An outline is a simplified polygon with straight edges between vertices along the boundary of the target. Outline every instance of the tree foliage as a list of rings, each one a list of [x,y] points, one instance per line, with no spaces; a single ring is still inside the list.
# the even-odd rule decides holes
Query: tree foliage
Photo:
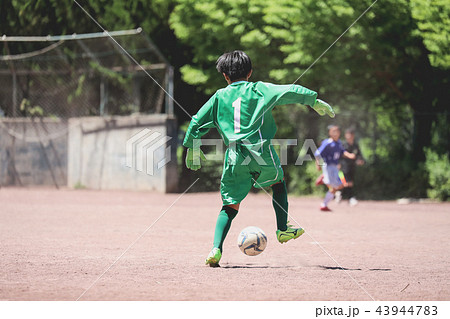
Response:
[[[411,3],[411,10],[413,18],[417,21],[417,34],[423,38],[424,44],[429,51],[429,57],[431,65],[435,67],[438,67],[449,70],[450,66],[450,46],[449,42],[450,26],[450,2],[445,0],[430,0],[426,1],[420,0],[413,0]]]
[[[276,83],[296,83],[318,91],[321,98],[331,103],[338,112],[335,120],[324,119],[305,108],[290,106],[275,109],[278,126],[277,138],[313,138],[317,141],[326,136],[325,126],[333,121],[344,127],[356,126],[369,163],[365,170],[367,176],[384,176],[385,188],[404,188],[413,183],[414,194],[422,194],[426,184],[426,171],[420,163],[425,161],[424,149],[429,148],[439,154],[448,154],[450,147],[449,73],[450,63],[450,2],[446,0],[380,0],[361,16],[374,0],[251,0],[102,0],[94,1],[78,0],[79,4],[108,31],[140,27],[150,36],[176,69],[176,99],[193,115],[211,93],[226,84],[214,66],[217,57],[224,52],[236,49],[245,50],[252,58],[254,69],[252,80],[270,81]],[[12,0],[0,2],[0,33],[8,35],[38,35],[101,32],[99,28],[73,0]],[[287,175],[296,181],[291,185],[303,185],[312,170],[305,168],[287,167]],[[4,54],[23,52],[27,49],[11,43],[2,49]],[[176,108],[180,123],[188,119],[184,112]],[[291,157],[296,157],[296,150],[290,150]]]
[[[449,148],[449,127],[445,124],[450,118],[448,106],[449,94],[449,23],[450,9],[448,1],[392,0],[379,1],[363,15],[361,14],[374,2],[355,0],[306,1],[284,0],[275,1],[263,0],[248,1],[240,0],[180,0],[169,20],[177,37],[192,48],[193,60],[181,68],[183,79],[210,94],[224,85],[223,78],[215,71],[214,64],[218,56],[225,51],[241,49],[249,53],[254,65],[253,80],[263,80],[278,83],[297,83],[318,91],[320,97],[330,102],[338,111],[336,122],[343,126],[356,126],[359,131],[362,143],[372,165],[365,170],[375,168],[374,175],[388,165],[396,174],[387,176],[386,183],[398,186],[401,178],[406,182],[409,170],[417,170],[416,185],[411,186],[415,195],[422,195],[426,185],[426,173],[419,163],[425,160],[424,147],[431,147],[446,152]],[[311,137],[318,141],[326,135],[325,126],[331,121],[323,120],[297,107],[286,107],[274,110],[279,126],[278,137],[300,138]],[[291,173],[304,172],[297,168]],[[400,186],[408,188],[408,184]]]
[[[248,52],[254,62],[254,79],[285,83],[297,82],[316,90],[343,112],[371,113],[376,114],[376,126],[382,126],[377,122],[389,121],[399,129],[407,129],[408,122],[414,124],[410,127],[412,139],[401,141],[418,161],[424,160],[423,148],[430,145],[432,128],[438,117],[447,112],[448,90],[444,90],[448,82],[448,34],[450,9],[447,1],[420,1],[394,0],[378,2],[341,37],[342,33],[367,9],[372,2],[355,0],[307,1],[282,0],[278,1],[260,0],[248,2],[241,0],[224,1],[180,0],[171,17],[171,25],[179,39],[193,48],[194,60],[181,69],[185,81],[200,87],[209,94],[224,84],[214,69],[214,62],[222,52],[235,49],[242,49]],[[337,39],[336,43],[322,56],[323,52]],[[373,117],[365,120],[373,122]]]
[[[101,0],[95,1],[77,0],[78,5],[72,0],[0,0],[0,35],[18,36],[49,35],[102,32],[102,28],[97,25],[86,13],[90,14],[105,30],[112,31],[142,27],[143,31],[149,35],[163,54],[175,68],[175,99],[182,102],[183,108],[189,109],[205,101],[206,97],[195,88],[182,81],[178,68],[193,60],[190,48],[177,39],[169,25],[169,17],[177,1],[173,0]],[[10,42],[1,48],[3,54],[16,54],[36,50],[38,45],[44,47],[48,44]],[[175,112],[181,121],[186,121],[187,117],[183,110],[176,108]]]

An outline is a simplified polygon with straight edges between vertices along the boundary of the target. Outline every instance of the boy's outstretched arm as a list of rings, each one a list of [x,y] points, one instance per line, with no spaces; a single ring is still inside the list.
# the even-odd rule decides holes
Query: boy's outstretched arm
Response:
[[[258,81],[257,88],[264,96],[268,100],[268,104],[272,107],[279,105],[294,104],[300,104],[307,105],[313,108],[319,115],[324,115],[326,114],[333,118],[336,115],[329,104],[317,98],[317,92],[311,90],[302,86],[293,84],[289,85],[278,85],[269,83],[259,82]]]
[[[200,138],[204,135],[209,131],[209,129],[215,126],[213,118],[213,107],[216,100],[216,96],[214,94],[201,108],[197,113],[197,114],[193,116],[188,128],[182,145],[188,148],[185,162],[188,169],[197,170],[201,168],[201,160],[207,160],[200,148],[201,143]]]

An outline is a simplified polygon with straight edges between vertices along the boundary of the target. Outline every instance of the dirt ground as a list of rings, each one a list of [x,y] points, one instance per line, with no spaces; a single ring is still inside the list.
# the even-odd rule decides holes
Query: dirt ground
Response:
[[[211,247],[215,221],[221,205],[219,193],[165,194],[143,192],[32,189],[1,188],[0,193],[0,300],[317,300],[450,300],[450,240],[450,203],[419,203],[400,205],[395,202],[362,202],[354,208],[345,203],[331,203],[332,213],[325,213],[318,210],[320,199],[289,197],[291,223],[297,222],[307,230],[301,238],[283,245],[277,243],[275,235],[275,217],[269,196],[265,194],[251,195],[243,202],[225,243],[221,268],[210,268],[204,265],[204,260]],[[262,228],[268,236],[268,246],[260,256],[250,257],[241,253],[236,243],[239,230],[252,225]]]

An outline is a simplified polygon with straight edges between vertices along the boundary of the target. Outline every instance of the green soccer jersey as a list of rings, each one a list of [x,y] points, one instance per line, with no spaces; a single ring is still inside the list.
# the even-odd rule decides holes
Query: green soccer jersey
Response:
[[[299,85],[276,85],[271,83],[239,81],[231,84],[224,88],[217,91],[202,107],[192,119],[189,126],[183,143],[184,147],[193,148],[193,141],[202,137],[213,127],[217,128],[227,146],[231,143],[259,144],[262,146],[270,141],[275,135],[277,128],[271,111],[276,105],[294,104],[301,104],[313,106],[316,100],[317,93]]]

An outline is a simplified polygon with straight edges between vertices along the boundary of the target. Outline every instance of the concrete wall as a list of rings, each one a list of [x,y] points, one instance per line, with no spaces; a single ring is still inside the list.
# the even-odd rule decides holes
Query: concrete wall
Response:
[[[177,140],[177,128],[175,118],[164,115],[149,115],[136,117],[96,117],[72,118],[68,122],[49,118],[32,120],[27,118],[14,119],[0,118],[0,186],[25,186],[82,187],[100,189],[153,190],[163,192],[178,192],[178,177],[176,156]],[[131,167],[126,166],[127,154],[127,140],[146,129],[150,131],[134,142],[128,144],[132,146]],[[167,164],[158,168],[158,163],[170,158]],[[152,160],[154,164],[151,170],[146,165]],[[160,134],[157,138],[151,138],[156,131]],[[163,145],[165,135],[171,138]],[[143,150],[139,154],[138,149]]]
[[[163,114],[133,117],[119,117],[101,118],[95,117],[75,118],[69,119],[68,156],[68,187],[85,187],[93,189],[115,189],[154,190],[162,192],[178,192],[178,179],[176,155],[177,139],[176,119]],[[165,159],[169,160],[166,165],[161,166]],[[127,157],[127,144],[130,151]],[[127,159],[129,163],[131,167],[127,166]]]
[[[19,118],[15,119],[5,118],[0,118],[0,186],[34,186],[41,185],[59,187],[67,185],[67,147],[68,129],[67,122],[56,119],[47,118],[34,120],[27,118]]]

